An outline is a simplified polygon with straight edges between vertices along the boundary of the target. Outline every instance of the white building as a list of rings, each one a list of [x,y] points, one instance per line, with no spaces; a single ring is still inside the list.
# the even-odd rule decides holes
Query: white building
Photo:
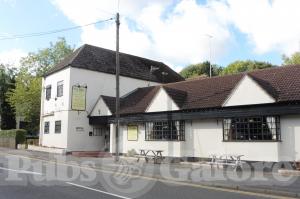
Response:
[[[243,160],[254,161],[271,161],[271,162],[300,160],[300,66],[285,66],[275,68],[255,71],[249,73],[217,77],[172,83],[156,86],[140,88],[130,93],[121,99],[121,114],[120,153],[126,153],[133,149],[137,152],[141,149],[158,149],[163,150],[163,155],[171,157],[192,158],[207,158],[212,154],[235,154],[244,155]],[[102,95],[90,116],[90,124],[111,124],[110,132],[111,139],[114,140],[114,119],[113,115],[114,109],[113,98]],[[115,150],[115,141],[111,141],[111,153]],[[95,110],[105,110],[99,112]]]
[[[109,129],[90,125],[88,116],[91,112],[97,101],[100,95],[104,95],[115,96],[115,52],[113,51],[88,45],[83,45],[45,75],[42,86],[40,129],[41,129],[40,138],[40,145],[47,147],[61,148],[67,151],[101,151],[109,148]],[[123,95],[139,87],[143,87],[157,85],[163,82],[172,82],[184,80],[183,78],[163,63],[122,53],[120,55],[120,94]],[[74,88],[82,88],[86,91],[84,97],[85,98],[84,109],[79,110],[72,108],[72,93]]]
[[[121,54],[121,124],[119,150],[124,154],[131,150],[148,149],[162,149],[164,156],[187,158],[207,158],[211,154],[239,154],[244,155],[243,159],[251,161],[291,161],[300,160],[300,66],[287,66],[255,71],[248,73],[186,81],[182,81],[181,77],[160,62],[156,62],[128,55]],[[68,151],[101,151],[108,150],[115,153],[115,128],[114,121],[115,103],[114,56],[113,52],[90,46],[84,46],[56,67],[45,77],[43,87],[40,143],[44,146],[62,148]],[[86,111],[75,111],[71,110],[72,98],[72,88],[79,85],[86,89]],[[51,85],[51,96],[47,101],[46,94]],[[63,80],[63,97],[56,89],[60,90]],[[152,73],[150,70],[157,67],[160,69]],[[162,72],[166,72],[168,76],[161,76]],[[128,56],[136,62],[127,60]]]

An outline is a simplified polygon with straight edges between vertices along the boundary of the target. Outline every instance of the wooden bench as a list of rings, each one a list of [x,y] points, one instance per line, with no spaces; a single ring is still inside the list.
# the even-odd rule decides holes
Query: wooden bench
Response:
[[[155,164],[158,163],[159,159],[161,162],[164,158],[162,154],[163,150],[159,150],[145,149],[140,149],[140,154],[134,156],[137,157],[137,161],[138,163],[140,158],[145,158],[145,160],[148,164],[149,159],[153,159]],[[150,152],[151,154],[148,153]]]

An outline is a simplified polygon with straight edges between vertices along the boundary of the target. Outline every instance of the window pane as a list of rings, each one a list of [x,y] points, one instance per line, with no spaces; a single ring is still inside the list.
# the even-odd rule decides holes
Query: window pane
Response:
[[[184,134],[185,130],[184,125],[184,121],[163,121],[161,122],[147,122],[145,125],[146,128],[145,137],[146,140],[168,140],[166,141],[172,140],[176,141],[176,140],[180,141],[184,141],[185,140],[185,136]]]
[[[49,122],[45,122],[44,125],[44,134],[49,134],[50,123]]]
[[[57,97],[62,97],[63,95],[63,81],[61,81],[57,83]]]
[[[61,121],[55,121],[55,133],[61,133]]]
[[[271,116],[263,116],[259,117],[237,118],[223,119],[223,140],[226,141],[261,141],[265,140],[266,141],[270,141],[274,140],[276,141],[280,140],[280,130],[279,117]]]
[[[105,135],[105,133],[107,129],[108,128],[102,127],[95,127],[94,129],[93,127],[93,132],[92,136],[101,136]]]
[[[51,86],[47,86],[46,89],[46,100],[52,99],[51,98]]]

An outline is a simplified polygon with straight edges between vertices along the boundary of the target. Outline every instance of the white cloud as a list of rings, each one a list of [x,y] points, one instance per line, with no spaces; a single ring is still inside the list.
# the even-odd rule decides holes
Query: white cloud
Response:
[[[227,52],[234,49],[235,42],[249,42],[253,47],[254,53],[261,54],[274,51],[276,52],[289,54],[299,49],[300,35],[300,23],[297,22],[300,18],[300,0],[211,0],[204,4],[197,4],[195,0],[183,0],[179,1],[171,0],[155,0],[151,1],[145,0],[120,0],[120,10],[122,18],[120,30],[120,47],[122,51],[154,59],[160,60],[172,66],[177,66],[176,70],[180,70],[180,67],[190,63],[194,63],[210,59],[210,45],[212,61],[216,62],[221,58],[225,56]],[[116,1],[108,0],[52,0],[55,5],[72,21],[76,24],[79,25],[106,18],[114,16],[106,12],[115,13],[117,6]],[[104,47],[106,48],[115,49],[115,26],[112,22],[100,27],[93,26],[83,28],[81,36],[81,43],[87,43]],[[237,41],[232,29],[233,25],[242,33],[247,34],[247,41]],[[214,35],[212,39],[207,38],[207,34]]]
[[[217,2],[213,3],[209,6],[202,6],[197,4],[195,0],[188,0],[177,3],[175,8],[170,7],[173,2],[168,0],[162,1],[157,0],[153,1],[141,0],[142,1],[130,0],[125,0],[120,2],[120,12],[123,17],[121,22],[120,33],[120,49],[124,52],[159,60],[166,62],[173,66],[182,66],[187,64],[206,60],[210,59],[210,39],[205,35],[209,34],[215,36],[211,39],[213,51],[213,60],[224,54],[230,45],[230,33],[227,28],[227,24],[223,17],[217,17],[217,11],[224,9],[226,6]],[[83,1],[57,0],[53,3],[71,20],[77,24],[82,24],[101,19],[108,13],[101,12],[104,10],[113,12],[116,7],[115,1],[96,1],[98,0]],[[83,28],[81,36],[81,43],[88,43],[112,49],[115,49],[115,27],[113,23],[100,28],[92,27]]]
[[[16,3],[17,3],[16,0],[0,0],[0,3],[5,3],[11,6],[11,7],[15,7]]]
[[[261,54],[272,51],[289,54],[299,49],[300,35],[300,25],[299,21],[300,17],[300,0],[246,0],[242,1],[238,0],[228,0],[229,12],[231,18],[231,22],[243,33],[247,34],[249,41],[255,48],[255,52]]]
[[[20,66],[19,62],[21,58],[26,56],[27,54],[27,53],[20,49],[13,49],[9,50],[0,52],[0,63],[2,64],[6,64],[10,65],[14,67],[18,67]]]

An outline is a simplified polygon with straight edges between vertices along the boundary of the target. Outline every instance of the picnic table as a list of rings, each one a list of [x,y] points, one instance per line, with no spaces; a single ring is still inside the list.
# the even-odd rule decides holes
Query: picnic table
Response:
[[[159,159],[161,162],[164,158],[162,154],[163,150],[147,149],[140,149],[140,154],[135,156],[138,158],[137,161],[138,163],[140,158],[145,158],[145,161],[147,162],[150,160],[148,159],[153,159],[155,164],[158,163]]]
[[[219,168],[220,165],[228,166],[232,166],[234,169],[235,171],[238,168],[242,168],[243,163],[245,163],[245,162],[241,160],[241,156],[242,157],[245,155],[229,154],[225,154],[219,155],[219,156],[215,154],[211,154],[210,156],[211,160],[212,161],[208,162],[211,166],[215,165]]]

